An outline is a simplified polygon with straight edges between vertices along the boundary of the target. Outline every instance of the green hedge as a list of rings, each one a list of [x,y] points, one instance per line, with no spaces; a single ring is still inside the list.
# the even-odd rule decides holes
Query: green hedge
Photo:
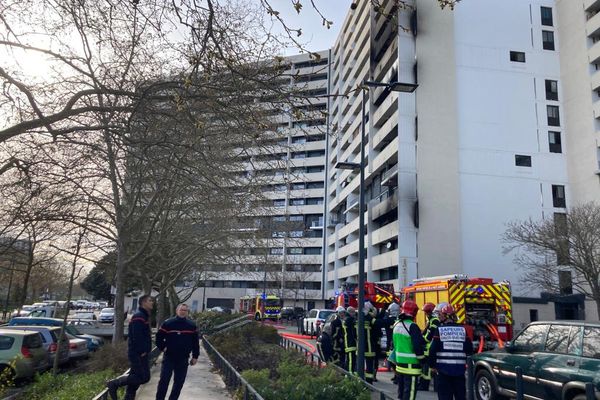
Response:
[[[105,383],[107,380],[115,377],[115,372],[111,370],[98,371],[100,372],[80,374],[60,374],[55,376],[50,373],[46,373],[36,376],[34,383],[28,385],[24,391],[20,394],[19,399],[26,400],[60,400],[91,399],[102,391],[105,387]]]
[[[370,391],[357,379],[346,377],[331,367],[318,369],[305,363],[304,356],[294,351],[287,351],[278,345],[279,341],[279,335],[274,327],[253,322],[240,328],[232,330],[209,339],[218,350],[266,400],[284,399],[289,400],[329,400],[339,398],[366,400],[370,399],[371,395]],[[237,397],[241,399],[241,393],[237,393]]]
[[[210,312],[210,311],[207,312],[203,312],[192,314],[191,318],[195,320],[197,324],[199,331],[203,334],[211,334],[214,327],[229,321],[241,317],[247,314],[241,313],[233,313],[233,314]]]

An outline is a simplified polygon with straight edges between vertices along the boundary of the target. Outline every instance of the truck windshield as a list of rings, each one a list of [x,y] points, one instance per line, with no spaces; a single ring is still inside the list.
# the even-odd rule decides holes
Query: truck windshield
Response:
[[[280,306],[280,300],[278,299],[267,299],[265,305],[271,307],[275,307]]]

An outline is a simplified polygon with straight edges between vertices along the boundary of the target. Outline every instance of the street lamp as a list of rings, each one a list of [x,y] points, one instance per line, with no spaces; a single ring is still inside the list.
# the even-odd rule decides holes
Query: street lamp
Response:
[[[337,162],[334,168],[341,169],[360,170],[359,191],[359,233],[358,290],[357,325],[358,329],[357,358],[357,373],[360,378],[364,380],[364,376],[365,359],[364,355],[365,349],[365,333],[363,307],[364,307],[364,291],[365,281],[364,277],[365,269],[365,247],[364,238],[365,234],[364,215],[366,206],[364,197],[365,167],[365,106],[366,100],[365,93],[372,87],[382,87],[389,91],[393,91],[405,93],[413,93],[419,85],[414,83],[394,82],[387,83],[366,80],[363,82],[361,104],[362,108],[361,123],[360,163],[348,162]]]

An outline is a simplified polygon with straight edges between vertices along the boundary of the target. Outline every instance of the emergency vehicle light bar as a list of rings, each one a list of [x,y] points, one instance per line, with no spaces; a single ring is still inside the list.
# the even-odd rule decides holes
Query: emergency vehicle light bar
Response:
[[[467,280],[469,279],[467,275],[465,274],[452,274],[448,275],[437,276],[422,278],[414,279],[413,282],[416,283],[421,283],[440,280]]]

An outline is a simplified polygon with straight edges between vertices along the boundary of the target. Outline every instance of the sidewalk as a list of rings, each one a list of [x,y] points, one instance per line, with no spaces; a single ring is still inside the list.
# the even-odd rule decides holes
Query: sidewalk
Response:
[[[221,377],[217,372],[213,370],[213,365],[203,349],[201,350],[198,362],[195,366],[189,366],[186,380],[179,398],[181,400],[230,400],[231,398]],[[157,365],[151,369],[151,381],[139,388],[136,400],[155,400],[156,389],[160,375],[160,367],[162,358],[159,358]],[[167,396],[167,399],[170,392],[170,387]]]

